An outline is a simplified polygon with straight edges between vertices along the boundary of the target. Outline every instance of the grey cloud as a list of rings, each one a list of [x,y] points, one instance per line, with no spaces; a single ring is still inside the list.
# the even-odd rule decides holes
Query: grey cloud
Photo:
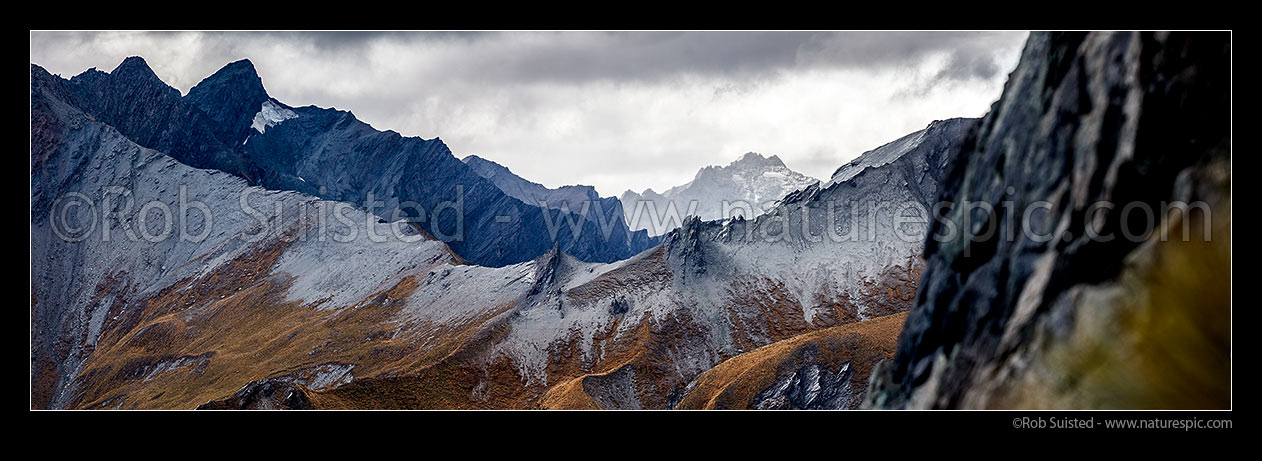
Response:
[[[448,69],[466,78],[492,81],[569,83],[593,81],[621,81],[654,82],[686,76],[726,76],[736,78],[753,75],[766,75],[793,66],[797,49],[814,34],[806,33],[772,32],[739,33],[726,32],[546,32],[532,34],[525,45],[516,37],[498,34],[474,38],[466,43],[472,53]]]
[[[1011,42],[1016,33],[966,32],[763,32],[541,32],[519,33],[495,32],[207,32],[198,34],[202,67],[221,65],[257,49],[283,43],[312,59],[337,59],[363,62],[364,50],[376,44],[387,44],[419,52],[429,48],[458,49],[434,64],[433,71],[471,82],[504,83],[614,81],[656,82],[685,76],[722,77],[734,79],[769,78],[782,71],[821,68],[867,69],[913,64],[931,53],[952,53],[953,68],[944,77],[989,78],[997,71],[992,54],[996,46]],[[32,35],[32,55],[41,45],[73,41],[78,47],[90,44],[98,34],[91,32],[70,32],[46,41]],[[185,33],[175,32],[147,32],[139,36],[160,41]]]
[[[954,61],[969,63],[976,70],[990,71],[992,75],[975,74],[969,77],[990,78],[998,67],[982,68],[977,65],[993,59],[995,47],[1009,43],[1024,33],[928,32],[769,32],[537,32],[524,46],[516,35],[486,34],[459,37],[470,52],[444,69],[464,78],[505,82],[557,82],[570,83],[597,80],[655,82],[685,76],[703,76],[741,79],[774,77],[779,72],[823,68],[872,69],[884,67],[913,65],[928,55],[936,53],[951,53]],[[435,39],[423,34],[387,38],[396,42],[411,41],[421,47]]]
[[[799,171],[808,171],[814,174],[819,174],[815,172],[830,172],[840,166],[837,162],[838,154],[835,146],[820,145],[809,148],[798,158],[792,160],[792,164],[786,164],[792,169]],[[829,175],[822,175],[816,178],[826,182],[830,177]]]
[[[808,65],[859,68],[876,68],[911,64],[934,54],[948,54],[949,70],[942,77],[966,79],[977,78],[982,79],[993,78],[999,71],[999,66],[995,63],[996,53],[1025,36],[1026,32],[841,32],[815,37],[802,47],[798,60]]]
[[[973,54],[958,52],[952,54],[946,65],[933,79],[938,80],[955,80],[986,79],[994,77],[1000,70],[993,56],[981,54]]]

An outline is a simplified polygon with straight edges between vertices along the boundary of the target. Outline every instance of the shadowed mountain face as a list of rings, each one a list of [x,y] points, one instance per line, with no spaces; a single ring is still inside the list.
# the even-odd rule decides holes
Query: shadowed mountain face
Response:
[[[690,384],[691,388],[677,407],[681,409],[821,409],[840,410],[857,408],[861,402],[872,366],[892,355],[905,316],[905,312],[798,335],[732,358],[705,372]]]
[[[558,209],[564,206],[574,209],[578,209],[584,201],[600,201],[601,198],[592,186],[569,185],[554,189],[530,181],[520,177],[507,168],[492,161],[484,159],[475,155],[470,155],[461,160],[475,172],[493,183],[507,194],[525,203],[537,205],[541,202],[546,202],[546,207]],[[621,220],[621,212],[619,208],[618,216]]]
[[[327,199],[355,203],[386,219],[409,218],[470,262],[494,267],[531,260],[559,243],[561,249],[584,261],[609,262],[624,259],[651,247],[656,241],[632,233],[618,220],[600,220],[528,204],[506,194],[455,157],[441,140],[404,137],[392,131],[378,131],[347,112],[310,106],[293,108],[269,97],[249,60],[233,62],[192,88],[186,97],[160,81],[141,58],[132,57],[108,74],[92,69],[63,83],[73,96],[70,102],[144,147],[154,148],[194,167],[216,169],[245,178],[251,184],[277,190],[294,190]]]
[[[1000,100],[967,137],[941,185],[940,199],[954,203],[932,230],[944,238],[928,240],[916,307],[909,312],[894,361],[876,371],[866,405],[879,408],[1230,408],[1230,35],[1226,33],[1036,33],[1031,36]],[[986,212],[963,203],[1006,203],[1017,213]],[[1043,210],[1025,214],[1034,205]],[[1018,229],[1015,233],[987,229]]]
[[[240,60],[227,65],[191,89],[185,98],[186,102],[199,109],[213,121],[218,136],[226,143],[235,147],[241,144],[251,133],[254,115],[258,113],[261,106],[270,99],[252,63],[247,60]]]
[[[555,189],[551,189],[518,176],[502,165],[471,154],[461,160],[476,173],[491,182],[506,194],[529,205],[540,206],[555,210],[578,213],[590,221],[596,223],[599,229],[612,229],[610,242],[627,243],[631,250],[649,248],[661,242],[661,236],[650,237],[645,230],[630,231],[626,224],[621,201],[614,197],[600,197],[593,187],[582,185],[566,185]]]

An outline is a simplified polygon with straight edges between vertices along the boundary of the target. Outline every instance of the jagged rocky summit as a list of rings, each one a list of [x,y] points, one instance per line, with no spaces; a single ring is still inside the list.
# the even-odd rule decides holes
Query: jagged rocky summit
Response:
[[[727,219],[739,216],[745,219],[752,219],[774,206],[776,201],[788,194],[805,188],[818,180],[791,170],[775,155],[767,157],[750,151],[726,166],[708,166],[699,170],[692,181],[660,193],[647,189],[641,193],[626,191],[619,197],[629,225],[634,229],[646,229],[653,235],[663,234],[679,226],[687,216],[695,216],[707,221]],[[731,205],[725,210],[724,203]]]

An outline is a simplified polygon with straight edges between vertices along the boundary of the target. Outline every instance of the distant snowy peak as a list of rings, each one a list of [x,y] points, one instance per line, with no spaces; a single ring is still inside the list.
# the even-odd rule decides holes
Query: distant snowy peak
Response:
[[[632,191],[624,192],[621,199],[630,226],[634,229],[647,229],[654,235],[665,233],[681,224],[683,216],[692,215],[705,220],[725,219],[737,216],[752,218],[762,214],[764,210],[786,195],[820,181],[789,169],[778,156],[773,155],[765,157],[760,153],[748,152],[726,166],[708,166],[699,170],[693,180],[686,184],[674,187],[660,194],[650,189],[638,194]]]
[[[262,103],[260,111],[254,116],[251,127],[259,133],[264,133],[267,128],[275,125],[290,119],[297,118],[298,114],[293,111],[279,105],[269,98]]]
[[[737,159],[730,163],[726,167],[710,166],[706,168],[727,168],[750,169],[785,168],[785,166],[781,159],[776,155],[772,155],[767,157],[755,152],[747,152]]]

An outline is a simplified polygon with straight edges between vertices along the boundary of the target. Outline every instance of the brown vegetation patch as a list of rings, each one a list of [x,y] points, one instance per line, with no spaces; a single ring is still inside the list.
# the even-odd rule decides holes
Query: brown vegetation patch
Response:
[[[633,289],[662,289],[669,283],[671,275],[665,264],[665,254],[663,249],[660,245],[651,252],[638,260],[628,262],[623,266],[601,275],[593,280],[569,290],[565,293],[566,300],[573,303],[588,303],[606,296],[612,293],[623,292]]]
[[[676,408],[683,409],[749,409],[754,404],[755,397],[773,384],[786,373],[799,368],[806,364],[794,362],[809,354],[801,353],[808,348],[815,348],[819,352],[813,355],[822,369],[835,370],[848,361],[853,370],[851,385],[853,389],[865,389],[870,370],[881,360],[891,358],[897,346],[897,339],[906,316],[905,312],[808,333],[762,347],[729,359],[696,378],[696,384],[685,396]],[[862,399],[854,399],[854,405]]]
[[[870,318],[879,317],[905,311],[914,306],[920,275],[924,265],[924,261],[917,257],[911,257],[903,264],[887,267],[873,280],[861,280],[854,289],[863,305],[863,316]],[[852,295],[851,289],[847,289],[834,299],[827,299],[821,294],[815,301],[820,305],[811,320],[812,325],[819,327],[829,327],[843,325],[861,320],[860,307],[851,301]]]
[[[589,375],[584,375],[556,385],[549,389],[540,400],[539,407],[545,409],[574,410],[594,410],[602,408],[584,391],[583,380]]]
[[[706,330],[685,314],[672,314],[657,322],[646,313],[634,328],[615,338],[607,334],[603,340],[605,356],[586,373],[572,361],[563,361],[549,368],[549,377],[561,377],[540,400],[537,407],[547,409],[615,409],[638,408],[659,409],[670,408],[683,393],[684,387],[693,376],[681,373],[675,362],[680,354],[695,353],[699,342],[706,337]]]
[[[254,249],[217,268],[207,276],[181,281],[144,301],[110,311],[120,318],[108,324],[95,353],[87,360],[78,378],[81,390],[71,407],[90,408],[126,395],[123,408],[189,408],[230,395],[248,383],[296,373],[329,363],[352,364],[355,379],[408,373],[433,364],[467,336],[466,332],[502,309],[463,325],[448,325],[426,331],[429,341],[423,345],[416,340],[416,330],[400,333],[402,326],[393,320],[419,282],[413,275],[401,277],[387,288],[354,305],[321,310],[284,300],[291,279],[270,270],[287,245],[279,238]],[[157,365],[187,357],[205,357],[203,364],[171,371]],[[422,330],[427,325],[408,325]]]
[[[732,299],[733,305],[729,307],[728,314],[733,330],[733,340],[739,351],[749,351],[762,345],[791,337],[815,329],[812,325],[806,323],[800,302],[792,297],[781,282],[759,277],[741,276],[734,280],[731,285],[734,295]]]

